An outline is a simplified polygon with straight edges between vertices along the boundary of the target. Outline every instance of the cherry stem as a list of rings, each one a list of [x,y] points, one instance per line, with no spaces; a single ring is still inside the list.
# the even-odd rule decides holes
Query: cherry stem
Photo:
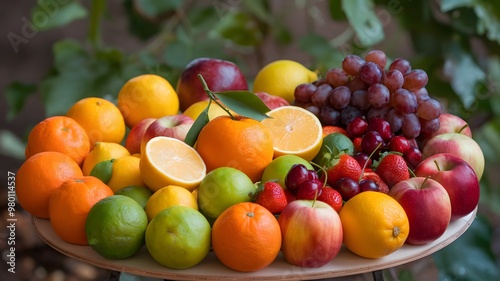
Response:
[[[367,166],[368,162],[368,159],[364,164],[358,181],[358,185],[361,182],[364,174],[364,172]],[[375,153],[382,145],[382,143],[379,143],[379,144],[371,153],[368,158],[369,159],[373,158],[372,157]]]
[[[221,104],[216,97],[214,92],[210,90],[206,82],[201,74],[199,74],[197,75],[200,80],[205,91],[210,100],[214,102],[215,103],[227,113],[231,118],[231,119],[235,120],[235,118],[228,109]],[[207,107],[208,109],[210,105],[210,102]]]

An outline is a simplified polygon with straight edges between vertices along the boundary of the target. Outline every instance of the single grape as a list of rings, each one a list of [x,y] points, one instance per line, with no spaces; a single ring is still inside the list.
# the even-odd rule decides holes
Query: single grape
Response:
[[[384,117],[389,123],[391,127],[392,132],[397,132],[401,129],[403,122],[403,115],[393,108],[390,108],[386,113]]]
[[[399,89],[393,93],[391,102],[393,107],[399,112],[403,114],[415,113],[418,105],[417,102],[415,95],[411,92],[405,89]]]
[[[389,104],[390,98],[390,93],[386,86],[382,84],[378,83],[374,84],[373,84],[368,88],[367,93],[367,98],[370,105],[376,108],[380,108]]]
[[[330,94],[330,92],[333,88],[328,84],[323,84],[317,88],[312,95],[311,98],[311,103],[316,106],[321,107],[326,104],[327,104]]]
[[[351,90],[351,94],[352,93],[358,90],[366,90],[370,86],[363,82],[359,76],[355,76],[357,77],[352,78],[347,85],[347,87]]]
[[[382,82],[387,88],[391,93],[399,89],[403,86],[404,81],[404,77],[402,73],[398,70],[394,69],[389,71],[383,76]]]
[[[387,58],[385,52],[384,52],[380,50],[372,50],[365,55],[365,61],[368,62],[372,62],[377,64],[381,69],[385,69]]]
[[[344,86],[348,84],[349,80],[349,76],[343,69],[339,68],[332,68],[327,71],[325,75],[325,79],[328,84],[335,88],[340,86]]]
[[[343,177],[338,180],[333,187],[335,189],[340,193],[344,201],[347,201],[359,193],[360,191],[358,182],[351,178],[347,177]]]
[[[355,117],[362,116],[363,114],[363,112],[359,109],[353,106],[349,105],[341,111],[340,116],[340,121],[343,126],[347,126]]]
[[[296,193],[296,199],[303,200],[312,200],[316,198],[321,195],[323,186],[323,182],[321,180],[317,179],[313,179],[311,180],[307,180],[301,183],[298,187]]]
[[[313,84],[317,87],[318,87],[324,84],[328,84],[325,78],[324,77],[320,77],[319,79],[313,82]]]
[[[368,85],[372,85],[380,82],[382,78],[383,74],[383,70],[375,63],[371,62],[365,62],[361,67],[359,71],[359,76],[364,83]]]
[[[347,132],[351,138],[362,137],[366,131],[368,127],[368,125],[367,121],[363,118],[359,116],[357,116],[347,125],[346,130]]]
[[[420,121],[417,115],[413,113],[409,113],[411,114],[405,114],[403,117],[402,133],[408,138],[417,138],[420,134],[421,130],[421,126]]]
[[[361,142],[361,146],[364,153],[370,155],[375,152],[380,151],[381,148],[384,144],[383,138],[380,135],[380,134],[375,131],[368,131],[363,137]]]
[[[403,88],[408,89],[406,90],[412,91],[417,90],[426,86],[428,79],[427,73],[423,70],[419,69],[415,69],[404,75],[404,81]]]
[[[340,111],[337,110],[327,105],[326,105],[322,107],[321,108],[319,118],[323,126],[336,125],[340,122]]]
[[[430,98],[428,92],[426,88],[425,87],[417,90],[412,91],[416,97],[417,101],[417,103],[421,103],[421,102]]]
[[[312,94],[316,91],[317,87],[317,86],[312,83],[304,83],[297,86],[294,91],[294,97],[296,101],[305,102],[310,102]]]
[[[306,104],[303,108],[307,110],[312,113],[319,118],[320,118],[320,115],[321,111],[319,107],[312,104]]]
[[[417,113],[419,117],[426,120],[430,120],[438,118],[441,114],[441,112],[442,108],[440,103],[436,100],[432,98],[428,98],[420,103],[419,105],[418,103]]]
[[[402,58],[397,58],[390,64],[389,68],[389,72],[391,70],[398,70],[404,75],[411,71],[411,66],[410,62]]]
[[[348,55],[343,59],[342,64],[342,69],[349,75],[353,76],[357,76],[359,75],[359,71],[361,66],[364,62],[359,56],[355,55]]]
[[[369,109],[370,105],[367,98],[367,90],[358,90],[354,92],[353,93],[352,91],[350,104],[355,107],[363,111]]]
[[[378,133],[382,138],[385,142],[389,142],[393,137],[394,136],[391,130],[391,128],[389,122],[383,118],[379,117],[375,117],[368,120],[368,124],[367,131],[374,131]]]
[[[427,120],[420,118],[421,129],[421,133],[426,134],[431,134],[438,130],[440,126],[440,122],[438,118]]]
[[[344,108],[348,105],[349,105],[351,98],[351,92],[349,88],[345,86],[339,86],[335,88],[330,92],[329,100],[329,104],[334,108],[340,110]]]

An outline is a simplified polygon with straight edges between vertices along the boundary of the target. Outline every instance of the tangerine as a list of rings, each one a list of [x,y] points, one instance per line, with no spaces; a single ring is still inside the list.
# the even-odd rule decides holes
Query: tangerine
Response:
[[[405,211],[401,205],[393,198],[387,194],[376,191],[366,191],[358,194],[347,201],[342,208],[339,214],[342,223],[344,238],[344,244],[349,250],[358,255],[367,258],[379,258],[390,254],[402,247],[408,237],[409,231],[409,222]]]
[[[259,181],[266,167],[273,160],[273,137],[271,131],[260,122],[253,119],[241,116],[219,116],[206,124],[200,132],[198,138],[196,145],[196,149],[205,162],[208,172],[220,167],[230,167],[235,168],[243,172],[254,182]]]
[[[105,99],[96,97],[88,97],[80,100],[71,106],[66,115],[77,121],[86,131],[92,147],[97,141],[120,143],[124,138],[126,131],[124,119],[121,113],[115,104]]]
[[[84,128],[72,118],[64,116],[53,116],[45,119],[35,125],[29,134],[25,153],[26,159],[37,153],[44,151],[55,151],[60,152],[69,156],[80,166],[83,162],[90,150],[90,140]]]
[[[215,221],[212,228],[212,247],[215,254],[220,261],[226,266],[234,270],[242,272],[251,272],[259,270],[268,266],[275,260],[280,250],[282,240],[280,227],[275,216],[265,208],[258,204],[250,202],[243,202],[231,206],[223,212]]]
[[[16,193],[18,201],[21,207],[34,216],[41,218],[49,218],[49,199],[52,193],[59,188],[62,183],[69,179],[82,176],[82,172],[78,164],[70,157],[62,153],[53,151],[44,151],[36,154],[27,159],[20,167],[16,175]]]
[[[93,206],[102,199],[114,195],[113,191],[105,184],[97,178],[90,176],[83,176],[64,181],[58,189],[50,196],[49,205],[49,216],[51,224],[54,230],[59,237],[66,242],[81,245],[88,245],[88,242],[85,230],[86,221],[88,214]]]

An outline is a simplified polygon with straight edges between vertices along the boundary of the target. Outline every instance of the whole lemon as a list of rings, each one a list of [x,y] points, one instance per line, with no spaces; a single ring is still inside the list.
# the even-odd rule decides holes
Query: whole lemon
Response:
[[[254,81],[253,88],[253,92],[266,92],[270,94],[284,98],[290,103],[294,101],[294,92],[296,87],[301,84],[313,82],[318,79],[317,73],[310,70],[300,63],[292,60],[276,60],[264,66],[257,74]]]

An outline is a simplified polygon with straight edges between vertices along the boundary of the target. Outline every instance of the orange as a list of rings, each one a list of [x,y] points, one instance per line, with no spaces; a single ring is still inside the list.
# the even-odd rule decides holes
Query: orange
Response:
[[[131,128],[145,118],[158,118],[169,115],[174,115],[179,113],[179,99],[176,92],[167,79],[160,76],[152,74],[144,74],[133,78],[127,81],[120,90],[117,101],[119,109],[123,115],[127,126]]]
[[[244,272],[250,272],[259,270],[264,268],[271,264],[276,258],[280,250],[282,240],[280,227],[277,220],[272,213],[260,205],[250,202],[242,202],[234,205],[225,210],[215,221],[212,228],[212,248],[218,259],[226,266],[234,270]]]
[[[196,189],[206,174],[206,166],[201,157],[196,150],[179,139],[169,137],[159,136],[152,139],[146,144],[144,153],[141,155],[139,167],[142,178],[146,185],[154,192],[168,185],[178,185],[191,191]]]
[[[51,224],[54,230],[59,237],[66,242],[81,245],[88,245],[85,229],[86,220],[92,206],[104,198],[114,195],[112,190],[100,180],[91,176],[83,176],[64,181],[59,188],[50,196],[49,205],[49,216]]]
[[[53,116],[45,119],[35,125],[29,134],[25,154],[26,158],[43,151],[55,151],[60,152],[69,156],[79,164],[80,166],[90,150],[90,143],[89,138],[84,128],[73,119],[65,116]]]
[[[319,119],[314,114],[307,110],[296,106],[284,106],[273,109],[266,114],[272,118],[267,118],[261,121],[263,125],[270,129],[273,135],[274,157],[278,157],[282,155],[296,155],[301,157],[308,161],[312,160],[320,150],[323,136],[323,129]]]
[[[86,131],[92,146],[98,141],[107,142],[121,143],[124,138],[126,131],[125,123],[123,117],[115,104],[105,99],[96,97],[88,97],[80,100],[73,105],[65,115],[77,121]]]
[[[271,132],[259,122],[253,119],[240,116],[235,116],[233,120],[230,116],[220,116],[207,123],[200,132],[196,144],[196,149],[204,160],[206,164],[208,172],[220,167],[233,167],[243,172],[254,182],[259,181],[265,168],[273,160],[273,144]]]
[[[328,135],[334,133],[340,133],[348,137],[349,137],[348,133],[347,132],[344,128],[338,126],[328,125],[327,126],[323,126],[322,130],[323,134],[323,138]]]
[[[34,216],[41,218],[49,218],[49,199],[52,193],[59,188],[62,183],[66,180],[82,176],[82,171],[76,162],[68,156],[59,152],[49,151],[38,153],[27,159],[20,167],[16,175],[16,193],[19,204],[25,210]]]
[[[375,191],[366,191],[358,194],[347,201],[342,208],[339,214],[342,223],[344,239],[344,245],[352,252],[362,257],[369,258],[378,258],[386,256],[394,252],[403,246],[409,233],[409,223],[408,218],[403,208],[397,201],[387,194]]]

